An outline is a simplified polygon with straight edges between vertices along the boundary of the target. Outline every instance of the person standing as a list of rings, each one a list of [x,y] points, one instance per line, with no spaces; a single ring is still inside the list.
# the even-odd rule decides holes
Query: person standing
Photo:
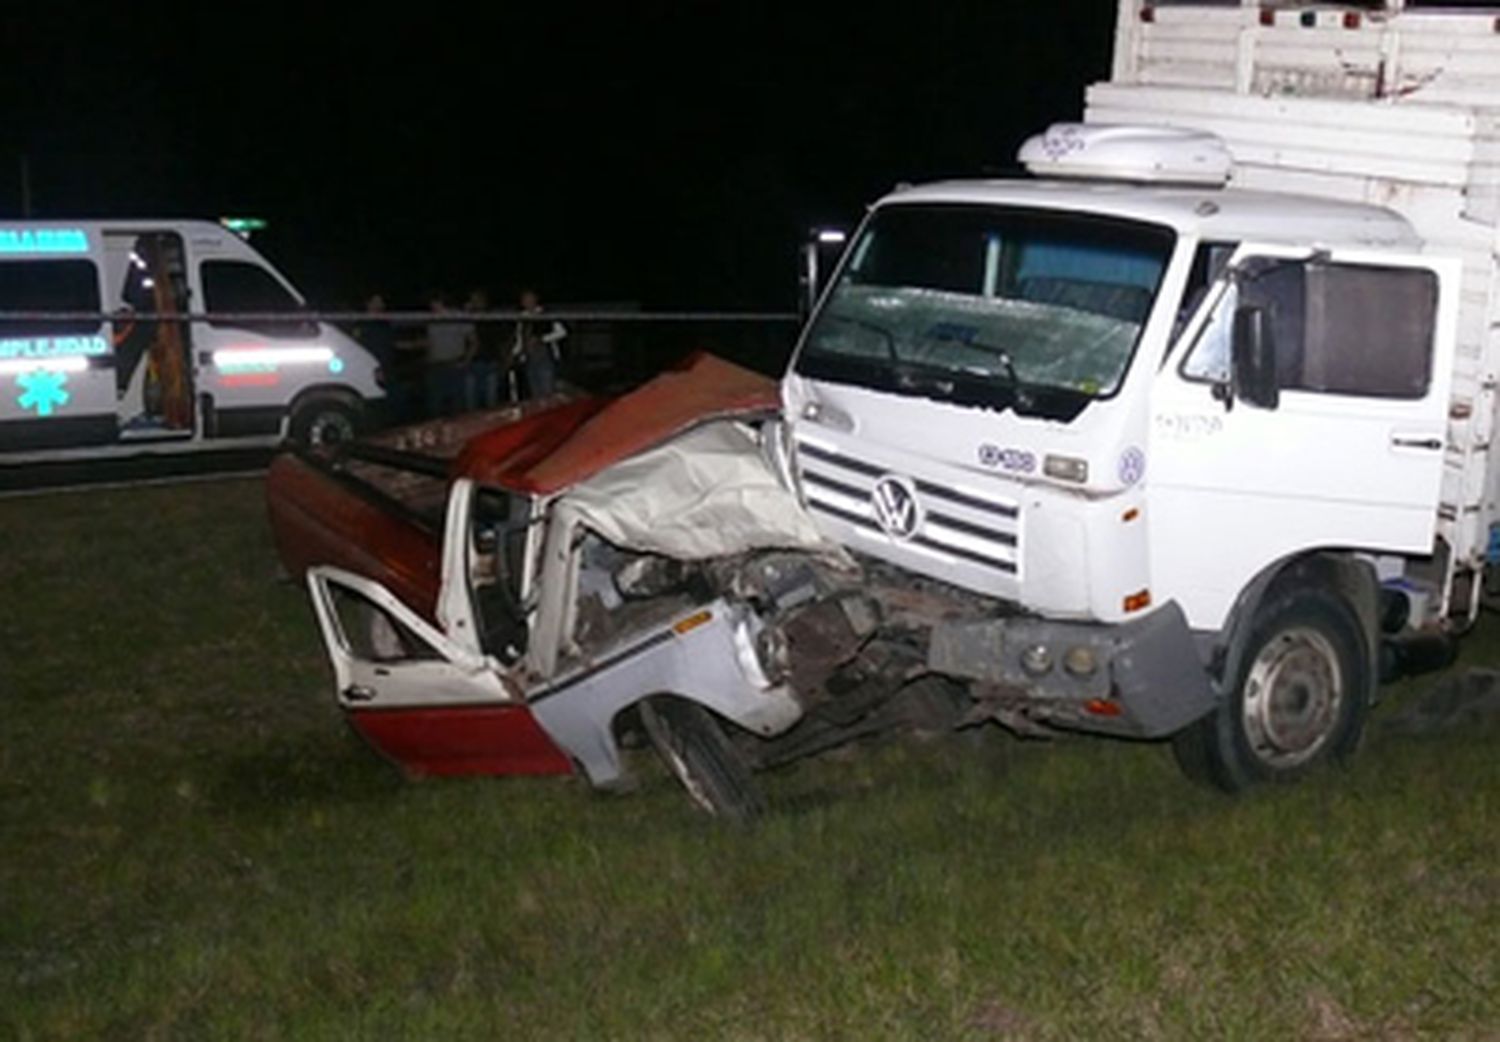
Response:
[[[471,361],[469,367],[469,403],[471,408],[492,408],[497,405],[500,397],[499,388],[505,362],[504,330],[493,322],[478,320],[471,327]],[[490,305],[487,291],[481,288],[471,290],[464,310],[477,314],[488,312]]]
[[[559,321],[542,319],[543,310],[539,296],[534,289],[524,289],[519,296],[520,311],[527,316],[539,316],[535,318],[523,318],[517,323],[515,343],[515,356],[524,367],[527,397],[538,398],[549,396],[555,393],[562,341],[567,338],[567,330]]]
[[[376,291],[367,297],[364,308],[367,317],[354,328],[355,337],[375,359],[380,367],[386,389],[387,421],[393,423],[406,422],[412,409],[411,392],[399,370],[397,338],[395,328],[385,316],[387,305],[383,295]]]
[[[442,320],[428,323],[425,380],[427,418],[436,418],[457,413],[465,407],[465,366],[470,349],[471,324]],[[444,294],[436,292],[429,295],[429,307],[436,318],[453,315]]]

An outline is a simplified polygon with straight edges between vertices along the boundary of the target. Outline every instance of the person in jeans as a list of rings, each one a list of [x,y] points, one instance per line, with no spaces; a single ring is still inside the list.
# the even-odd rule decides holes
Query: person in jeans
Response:
[[[467,397],[469,408],[494,408],[500,400],[500,383],[506,362],[509,345],[505,343],[504,330],[494,322],[479,321],[472,325],[470,363],[468,368]],[[490,304],[487,292],[481,288],[471,290],[464,309],[474,314],[489,311]]]
[[[429,322],[427,329],[427,344],[425,362],[426,413],[429,418],[452,415],[465,409],[465,369],[469,357],[473,326],[467,322]],[[429,295],[429,308],[435,316],[453,315],[444,294],[435,292]]]
[[[526,379],[526,396],[532,398],[546,397],[555,393],[562,341],[567,338],[567,330],[559,321],[536,318],[522,320],[517,323],[514,349],[516,358],[523,365]],[[539,296],[534,289],[524,289],[519,296],[519,307],[524,314],[540,316],[543,312]]]
[[[386,391],[386,420],[391,423],[401,423],[409,420],[414,409],[413,389],[409,384],[399,354],[397,335],[393,325],[385,316],[387,305],[383,294],[376,292],[370,294],[365,301],[366,318],[354,328],[354,336],[375,358],[383,374]]]

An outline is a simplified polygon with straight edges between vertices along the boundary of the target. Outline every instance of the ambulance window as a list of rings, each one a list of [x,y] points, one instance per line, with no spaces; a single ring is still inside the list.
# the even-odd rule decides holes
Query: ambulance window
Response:
[[[224,260],[205,260],[200,266],[207,311],[231,313],[269,313],[284,314],[302,311],[304,307],[278,280],[262,267],[248,262]],[[317,324],[307,320],[238,320],[228,321],[210,320],[210,325],[219,328],[239,328],[278,338],[307,338],[317,336]]]
[[[98,274],[94,263],[87,260],[58,260],[15,261],[0,263],[0,311],[70,311],[99,312],[101,308]],[[81,335],[98,333],[101,323],[99,319],[76,319],[62,321],[0,322],[0,339],[41,335]]]

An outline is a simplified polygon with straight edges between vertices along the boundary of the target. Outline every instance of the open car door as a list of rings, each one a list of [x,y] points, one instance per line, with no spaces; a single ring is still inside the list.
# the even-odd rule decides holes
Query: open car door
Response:
[[[518,702],[502,680],[498,662],[453,640],[426,622],[377,582],[329,565],[309,569],[307,581],[322,634],[334,666],[338,700],[346,709],[460,705]]]

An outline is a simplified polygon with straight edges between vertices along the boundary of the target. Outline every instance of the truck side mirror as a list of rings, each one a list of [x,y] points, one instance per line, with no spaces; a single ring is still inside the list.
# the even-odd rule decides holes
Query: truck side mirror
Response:
[[[833,262],[837,260],[837,252],[846,243],[846,233],[837,229],[814,229],[803,246],[802,257],[802,269],[799,280],[799,317],[805,321],[811,314],[824,287],[827,274],[833,270]]]
[[[799,274],[798,313],[800,319],[805,322],[810,315],[815,305],[819,289],[819,267],[818,248],[815,240],[809,240],[803,244],[801,270]]]
[[[1266,309],[1248,305],[1237,308],[1234,317],[1231,350],[1233,396],[1259,408],[1276,409],[1279,403],[1279,386],[1274,338]]]

